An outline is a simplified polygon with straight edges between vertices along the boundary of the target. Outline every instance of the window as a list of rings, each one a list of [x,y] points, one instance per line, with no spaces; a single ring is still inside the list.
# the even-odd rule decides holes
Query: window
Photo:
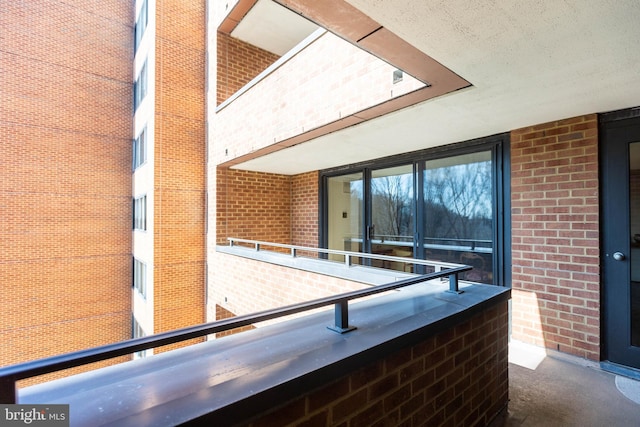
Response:
[[[148,24],[148,1],[144,0],[139,13],[138,18],[135,24],[135,44],[134,53],[138,49],[146,28]]]
[[[133,258],[133,285],[134,289],[140,293],[142,297],[146,299],[147,293],[146,264],[142,262],[135,258]]]
[[[141,338],[146,336],[146,334],[139,323],[135,317],[136,316],[132,316],[132,338]],[[141,358],[146,356],[147,350],[143,350],[134,353],[134,358]]]
[[[414,191],[414,166],[410,164],[371,170],[370,178],[371,222],[368,233],[371,253],[385,255],[407,257],[414,257],[414,228],[415,214]],[[374,260],[371,265],[378,267],[387,267],[404,271],[410,271],[411,265]]]
[[[146,195],[139,198],[135,198],[133,201],[133,230],[147,230],[147,204]]]
[[[146,162],[147,150],[147,141],[146,134],[147,130],[146,125],[145,127],[134,141],[133,144],[133,170],[137,169],[140,166]]]
[[[474,269],[463,274],[462,279],[482,283],[504,285],[510,282],[510,270],[504,261],[509,259],[510,237],[508,228],[509,202],[508,184],[509,180],[508,135],[500,135],[479,140],[405,154],[360,164],[349,168],[340,167],[322,172],[321,236],[323,246],[332,249],[470,265]],[[405,262],[361,259],[352,262],[408,272],[426,272],[424,267]],[[335,255],[331,259],[341,260]]]
[[[326,184],[327,197],[331,208],[326,217],[329,229],[333,232],[328,234],[328,248],[333,249],[352,251],[361,251],[363,214],[363,173],[355,173],[328,178]],[[330,254],[328,259],[342,261],[342,256]],[[360,259],[351,262],[360,263]]]
[[[491,150],[449,157],[424,162],[423,184],[424,200],[422,245],[427,259],[471,265],[473,270],[464,274],[463,279],[484,283],[493,283],[493,252],[494,244],[493,223],[494,213],[492,163]]]
[[[134,84],[134,112],[136,111],[145,97],[147,93],[148,72],[147,71],[147,63],[146,59],[137,78]]]

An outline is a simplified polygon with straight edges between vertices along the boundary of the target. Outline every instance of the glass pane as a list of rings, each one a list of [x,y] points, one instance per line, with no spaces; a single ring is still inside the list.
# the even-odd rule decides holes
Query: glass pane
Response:
[[[633,346],[640,346],[640,142],[630,143],[630,183],[629,187],[630,203],[630,218],[631,254],[630,258],[631,280],[630,286],[631,308],[631,341]]]
[[[464,280],[493,284],[493,200],[491,152],[487,151],[425,162],[424,184],[425,234],[423,242],[426,259],[471,265],[474,269],[461,276]]]
[[[404,165],[403,166],[376,170],[372,172],[371,187],[372,230],[369,234],[371,241],[371,253],[376,254],[413,258],[414,210],[413,165]],[[379,267],[411,272],[413,264],[389,261],[373,260],[371,265]]]
[[[363,179],[361,172],[352,174],[328,178],[328,249],[361,252],[363,248],[362,244],[363,196]],[[344,261],[344,256],[338,255],[330,255],[329,260]],[[361,259],[352,259],[352,264],[361,263]]]

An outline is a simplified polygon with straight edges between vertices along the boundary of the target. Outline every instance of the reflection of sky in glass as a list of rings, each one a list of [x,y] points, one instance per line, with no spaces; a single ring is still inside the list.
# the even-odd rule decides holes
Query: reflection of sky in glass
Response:
[[[401,237],[405,238],[413,236],[413,224],[414,208],[413,199],[414,195],[413,184],[413,165],[404,165],[402,166],[372,171],[371,189],[372,201],[372,222],[375,227],[375,235],[385,239]]]
[[[490,162],[482,162],[459,165],[425,171],[425,199],[437,204],[449,207],[468,217],[475,217],[490,218],[492,214],[491,167]]]
[[[405,174],[403,175],[387,176],[372,179],[372,194],[377,194],[382,195],[384,194],[404,199],[412,200],[413,196],[413,178],[412,174]]]
[[[424,173],[425,223],[425,237],[445,237],[461,239],[492,239],[493,200],[490,152],[459,156],[446,159],[446,163],[439,161],[429,161],[425,163],[426,169]]]

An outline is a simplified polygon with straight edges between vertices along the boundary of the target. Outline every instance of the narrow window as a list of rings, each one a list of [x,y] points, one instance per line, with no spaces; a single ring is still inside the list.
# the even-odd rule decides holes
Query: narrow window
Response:
[[[146,130],[146,125],[145,127],[134,141],[133,146],[133,168],[134,170],[146,162],[147,151]]]
[[[132,338],[141,338],[146,336],[146,334],[139,323],[135,317],[136,316],[132,316]],[[146,350],[142,350],[134,353],[134,358],[141,358],[146,356]]]
[[[137,78],[134,84],[134,113],[142,102],[145,97],[147,93],[147,82],[148,80],[147,63],[146,59]]]
[[[147,211],[146,195],[139,198],[135,198],[133,201],[133,230],[147,230],[147,215],[146,211]]]
[[[133,260],[133,286],[135,290],[139,292],[142,297],[146,299],[147,294],[146,275],[146,264],[135,258]]]
[[[146,28],[148,24],[148,4],[147,0],[144,0],[142,5],[137,19],[135,25],[135,47],[134,51],[137,51],[143,36]]]

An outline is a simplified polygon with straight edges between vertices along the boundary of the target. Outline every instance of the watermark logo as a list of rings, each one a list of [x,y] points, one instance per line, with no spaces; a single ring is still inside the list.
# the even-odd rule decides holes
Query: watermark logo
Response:
[[[57,404],[46,405],[36,404],[0,404],[0,426],[27,426],[50,427],[69,427],[69,405]]]

